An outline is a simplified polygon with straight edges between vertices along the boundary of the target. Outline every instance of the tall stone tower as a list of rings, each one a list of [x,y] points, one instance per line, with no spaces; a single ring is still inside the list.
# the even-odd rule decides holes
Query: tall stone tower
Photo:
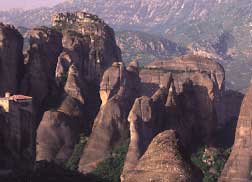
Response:
[[[32,97],[25,96],[21,95],[15,95],[11,96],[7,92],[4,98],[0,98],[1,116],[0,120],[1,124],[1,132],[3,144],[2,144],[6,151],[8,151],[13,161],[11,161],[12,164],[10,165],[8,164],[10,161],[6,161],[6,166],[17,165],[20,163],[24,168],[28,167],[29,168],[33,163],[35,156],[35,129],[33,121],[32,102]]]

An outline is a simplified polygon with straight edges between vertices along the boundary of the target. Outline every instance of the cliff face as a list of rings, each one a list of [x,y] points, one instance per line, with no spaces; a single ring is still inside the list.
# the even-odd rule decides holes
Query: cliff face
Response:
[[[153,62],[141,71],[140,74],[143,83],[142,90],[143,94],[149,96],[153,94],[160,84],[162,85],[166,78],[166,74],[170,72],[173,73],[174,83],[175,88],[178,95],[180,95],[182,107],[188,107],[184,110],[190,111],[189,110],[193,111],[193,113],[197,114],[193,117],[199,118],[195,120],[204,121],[211,119],[211,121],[201,123],[211,123],[216,122],[216,117],[220,125],[224,124],[225,119],[224,118],[222,110],[224,109],[223,102],[221,101],[225,86],[225,74],[224,70],[222,66],[208,59],[203,58],[195,56],[183,56],[167,61]],[[206,129],[211,127],[206,127]]]
[[[0,23],[0,82],[1,86],[0,91],[0,95],[3,96],[5,95],[5,92],[16,93],[17,93],[18,90],[20,86],[20,81],[22,77],[23,71],[24,73],[23,62],[23,56],[22,52],[23,46],[23,40],[22,36],[13,26]]]
[[[193,182],[201,181],[201,177],[193,175],[193,168],[191,164],[187,160],[183,151],[183,147],[179,140],[175,131],[173,130],[167,130],[161,133],[160,133],[152,140],[143,156],[142,156],[134,170],[129,172],[126,176],[121,177],[122,181],[128,182],[149,181],[147,180],[162,181],[176,182],[195,181]]]
[[[74,0],[65,2],[51,8],[44,8],[25,11],[15,10],[4,12],[0,12],[0,20],[20,26],[49,25],[51,15],[59,12],[86,11],[97,15],[105,20],[112,27],[117,30],[132,30],[161,35],[169,40],[192,50],[194,54],[223,59],[221,63],[225,66],[228,84],[227,86],[231,89],[244,92],[251,78],[250,73],[252,67],[251,60],[252,55],[250,49],[251,41],[251,29],[250,22],[251,13],[250,8],[252,4],[251,0],[200,0],[172,0],[168,1],[164,0],[104,0],[99,1],[85,0]],[[135,38],[130,32],[129,39],[134,38],[134,42],[132,46],[125,43],[129,50],[122,47],[124,59],[128,59],[128,52],[134,53],[129,57],[144,59],[151,59],[156,57],[156,55],[145,53],[138,49],[134,50],[129,48],[134,48],[137,43],[139,43],[139,38]],[[140,40],[145,45],[149,44],[145,42],[153,42],[155,46],[156,41],[150,41],[149,37],[144,41]],[[106,3],[106,7],[101,5]],[[156,45],[162,45],[158,43]]]
[[[74,13],[58,14],[52,17],[53,28],[63,33],[62,43],[63,49],[56,62],[54,76],[59,93],[58,97],[59,101],[53,110],[45,112],[37,131],[37,161],[43,160],[61,162],[67,161],[73,151],[75,145],[81,132],[85,132],[85,134],[89,134],[92,127],[94,118],[95,118],[100,105],[99,88],[100,81],[105,70],[111,65],[113,61],[119,61],[121,58],[119,49],[116,44],[113,30],[100,19],[96,16],[82,12]],[[98,142],[94,136],[94,142]],[[51,141],[49,142],[44,138],[47,138]]]
[[[121,54],[120,50],[117,46],[116,43],[113,29],[111,28],[95,15],[90,14],[82,12],[75,13],[68,13],[64,14],[62,13],[52,16],[52,23],[53,27],[59,30],[72,30],[82,35],[82,36],[86,36],[90,38],[90,43],[89,45],[90,49],[88,55],[88,59],[86,59],[84,63],[86,69],[84,70],[85,78],[89,81],[95,81],[98,85],[104,72],[114,61],[121,61]]]
[[[238,178],[240,182],[241,181],[250,181],[252,180],[251,171],[252,170],[251,165],[251,137],[252,117],[251,110],[250,110],[252,106],[252,83],[250,83],[249,87],[245,96],[243,100],[241,108],[237,126],[236,130],[235,139],[234,145],[233,145],[231,154],[226,164],[221,176],[219,180],[221,182],[233,182],[237,181]]]
[[[34,103],[37,107],[43,105],[46,100],[49,96],[53,94],[55,86],[54,78],[57,61],[58,57],[62,50],[62,42],[61,44],[62,35],[56,31],[45,27],[35,28],[29,32],[30,40],[30,44],[29,48],[27,52],[27,56],[25,59],[26,64],[25,67],[25,73],[24,77],[22,81],[22,92],[26,95],[31,95],[34,99]]]
[[[1,123],[0,131],[1,145],[0,153],[1,153],[0,157],[1,163],[0,169],[8,169],[21,168],[25,170],[28,169],[32,169],[34,164],[35,154],[35,144],[34,139],[36,135],[34,128],[35,126],[33,114],[32,103],[32,98],[26,96],[19,95],[15,96],[7,97],[0,98],[0,103],[1,111],[0,115]]]
[[[214,133],[218,124],[223,124],[223,111],[236,110],[236,108],[224,108],[222,100],[225,90],[225,76],[224,69],[217,63],[211,60],[196,56],[184,56],[169,60],[153,62],[140,70],[137,62],[133,61],[126,67],[121,61],[120,52],[116,44],[113,30],[95,15],[83,13],[74,13],[58,14],[53,17],[53,28],[34,28],[30,33],[30,44],[25,61],[25,70],[17,68],[13,62],[15,70],[14,76],[24,70],[21,92],[34,97],[35,114],[41,114],[41,121],[38,125],[36,142],[37,146],[37,161],[44,160],[58,162],[66,162],[72,154],[75,146],[81,133],[90,134],[87,144],[82,153],[78,168],[81,173],[88,173],[93,171],[99,163],[111,155],[112,151],[118,147],[130,137],[129,149],[126,158],[123,173],[121,177],[122,181],[154,180],[195,181],[202,179],[188,158],[194,146],[201,142],[211,145]],[[237,144],[234,145],[234,151],[223,173],[228,179],[233,175],[250,180],[249,171],[249,150],[247,136],[248,131],[247,126],[238,125]],[[249,120],[250,94],[251,88],[244,101],[240,119]],[[7,39],[0,39],[0,53],[12,59],[7,42],[12,39],[6,35]],[[237,157],[241,162],[245,172],[235,171],[232,166],[239,152],[243,157]],[[0,140],[4,140],[9,145],[14,145],[15,141],[7,140],[2,133],[8,137],[9,131],[0,126]],[[13,90],[18,89],[18,78],[13,85]],[[25,114],[20,121],[26,120]],[[0,120],[5,121],[0,113]],[[8,75],[7,69],[2,73]],[[13,127],[19,122],[14,121]],[[3,63],[8,66],[8,60]]]
[[[120,178],[124,181],[137,181],[140,179],[150,179],[174,181],[201,180],[200,176],[192,180],[195,170],[190,170],[194,168],[187,158],[190,153],[190,148],[193,144],[193,128],[199,126],[199,123],[192,123],[188,114],[186,122],[181,117],[181,108],[178,102],[178,97],[175,91],[174,82],[171,74],[167,74],[166,84],[162,85],[151,97],[144,96],[137,98],[129,114],[128,119],[130,123],[130,142],[128,151],[124,165],[123,172]],[[173,145],[168,144],[159,146],[155,141],[157,140],[161,143],[166,141],[166,139],[161,139],[163,135],[168,135],[170,129],[175,130],[179,137],[177,140],[180,144],[173,143]],[[172,154],[176,150],[177,155],[183,156],[181,161],[175,157],[167,156]],[[187,149],[180,151],[181,147],[185,147]],[[164,151],[168,151],[167,155],[165,155]],[[168,162],[165,166],[161,164]],[[176,139],[175,133],[172,134]],[[179,174],[183,172],[183,175]]]
[[[79,165],[79,171],[83,173],[88,173],[94,170],[98,164],[110,156],[112,149],[117,147],[124,143],[128,136],[128,126],[127,117],[134,100],[138,95],[138,89],[140,82],[138,74],[138,67],[134,64],[130,64],[128,68],[126,69],[123,63],[117,63],[115,62],[104,74],[100,87],[100,96],[102,100],[102,104],[99,111],[98,115],[95,119],[91,135],[81,157]]]

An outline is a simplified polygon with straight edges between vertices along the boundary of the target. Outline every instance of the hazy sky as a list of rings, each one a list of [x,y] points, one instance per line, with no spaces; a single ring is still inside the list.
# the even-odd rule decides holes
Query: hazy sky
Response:
[[[66,0],[0,0],[0,10],[6,10],[14,8],[19,8],[28,9],[37,8],[43,6],[51,6],[61,2],[63,2]]]

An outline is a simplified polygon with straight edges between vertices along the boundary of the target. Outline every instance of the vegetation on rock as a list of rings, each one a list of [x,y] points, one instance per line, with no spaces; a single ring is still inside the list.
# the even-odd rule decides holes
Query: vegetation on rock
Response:
[[[123,145],[113,151],[111,157],[108,158],[99,164],[98,165],[96,169],[93,173],[94,175],[102,177],[105,180],[103,181],[114,182],[119,182],[120,180],[120,176],[124,165],[124,161],[128,150],[128,145],[126,144]]]
[[[79,143],[75,145],[75,147],[72,155],[66,163],[65,165],[67,169],[72,170],[70,171],[74,171],[78,169],[78,164],[82,153],[85,146],[87,142],[87,136],[86,138],[84,134],[81,134],[80,137]]]
[[[191,157],[192,162],[198,167],[200,168],[204,175],[203,182],[216,182],[219,177],[220,177],[222,169],[223,169],[226,162],[230,154],[231,150],[230,148],[226,149],[220,148],[216,148],[201,147],[199,150],[194,153]]]

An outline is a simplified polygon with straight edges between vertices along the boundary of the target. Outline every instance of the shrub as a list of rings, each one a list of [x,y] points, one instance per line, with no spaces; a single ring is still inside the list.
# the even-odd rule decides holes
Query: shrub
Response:
[[[222,169],[223,169],[226,162],[230,154],[231,150],[232,149],[228,149],[218,148],[213,150],[206,147],[202,147],[195,153],[191,156],[191,159],[193,163],[201,169],[204,175],[203,182],[213,182],[217,181],[221,174]],[[211,155],[206,155],[206,149],[210,150],[211,151]]]
[[[82,134],[81,133],[80,138],[78,145],[77,143],[75,147],[72,155],[66,163],[65,166],[68,169],[74,171],[78,169],[78,164],[82,153],[85,146],[87,142],[87,136],[86,138],[84,134]]]
[[[113,151],[111,157],[108,158],[99,164],[98,165],[96,169],[93,173],[98,176],[102,177],[104,180],[105,181],[114,182],[118,182],[120,181],[120,177],[124,164],[125,157],[128,150],[128,144],[126,144]]]

